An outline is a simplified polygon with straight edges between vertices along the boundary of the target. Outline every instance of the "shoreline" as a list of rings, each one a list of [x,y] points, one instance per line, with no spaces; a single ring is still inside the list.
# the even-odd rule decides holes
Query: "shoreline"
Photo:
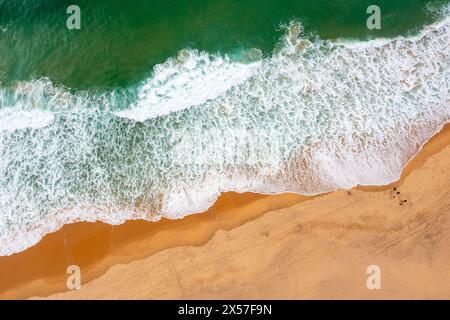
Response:
[[[191,215],[179,220],[162,219],[158,222],[140,221],[128,221],[123,224],[115,226],[100,222],[80,222],[66,225],[56,232],[48,234],[37,244],[22,252],[0,258],[0,267],[2,279],[0,283],[0,299],[22,299],[37,295],[46,295],[66,290],[65,282],[67,277],[65,272],[68,265],[77,264],[83,271],[83,283],[91,281],[106,272],[112,265],[131,262],[170,248],[188,245],[199,246],[207,242],[217,230],[228,230],[254,219],[268,211],[275,210],[311,199],[308,197],[295,194],[263,195],[252,193],[239,194],[234,192],[222,194],[213,206],[203,213]],[[275,202],[267,199],[277,197]],[[188,232],[183,235],[179,232]]]
[[[0,258],[0,299],[28,298],[35,296],[46,296],[66,290],[65,283],[67,276],[65,272],[68,265],[73,264],[80,266],[82,273],[82,284],[88,286],[92,280],[103,278],[117,265],[121,266],[148,259],[154,256],[184,247],[201,248],[217,237],[218,231],[234,231],[251,224],[257,224],[266,214],[285,211],[300,204],[306,204],[326,202],[330,198],[358,193],[358,196],[370,198],[375,194],[388,193],[393,186],[401,187],[408,176],[422,168],[430,158],[449,148],[450,142],[450,125],[448,124],[425,144],[415,157],[405,166],[398,181],[386,186],[359,186],[348,191],[342,190],[315,196],[304,196],[296,194],[263,195],[251,193],[240,194],[233,192],[223,193],[213,206],[205,212],[188,216],[179,220],[171,220],[163,219],[159,222],[129,221],[121,225],[113,226],[98,222],[80,222],[63,226],[60,230],[45,236],[39,243],[23,252]]]

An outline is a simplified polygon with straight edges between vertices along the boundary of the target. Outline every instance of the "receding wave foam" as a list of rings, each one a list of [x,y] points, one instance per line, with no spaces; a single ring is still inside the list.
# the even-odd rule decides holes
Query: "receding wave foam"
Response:
[[[156,68],[151,78],[125,98],[116,93],[98,96],[91,93],[73,93],[41,80],[2,90],[0,102],[3,129],[0,136],[0,256],[23,250],[39,241],[43,235],[71,222],[99,220],[114,224],[130,219],[158,220],[161,216],[177,218],[207,209],[222,191],[274,193],[289,191],[310,195],[358,185],[382,185],[398,179],[401,170],[422,145],[450,119],[450,20],[428,27],[419,36],[351,44],[309,40],[301,35],[301,26],[295,22],[289,25],[282,43],[271,56],[243,63],[194,51],[183,52],[180,60],[172,59]],[[17,118],[23,112],[44,112],[53,116],[43,119],[21,115],[30,122],[15,125],[9,108],[17,108]]]

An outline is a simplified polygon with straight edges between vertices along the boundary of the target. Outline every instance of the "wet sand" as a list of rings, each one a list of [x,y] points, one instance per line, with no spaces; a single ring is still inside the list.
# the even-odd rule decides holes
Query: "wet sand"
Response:
[[[0,257],[0,298],[7,299],[27,298],[36,295],[43,295],[66,290],[66,270],[69,265],[78,265],[83,273],[83,284],[103,274],[109,267],[118,263],[125,263],[148,256],[165,249],[186,245],[200,246],[208,241],[217,230],[229,230],[261,215],[268,211],[286,207],[307,199],[301,195],[288,194],[269,196],[250,193],[224,193],[218,200],[206,213],[192,215],[180,220],[172,220],[164,219],[158,222],[136,221],[130,221],[118,226],[113,226],[99,222],[92,223],[83,222],[66,225],[56,232],[45,236],[41,242],[25,251],[8,257]]]
[[[213,207],[205,213],[190,216],[180,220],[165,220],[155,223],[140,221],[131,221],[119,226],[83,222],[67,225],[24,252],[0,258],[0,298],[7,299],[49,296],[53,298],[331,298],[450,298],[450,175],[450,127],[448,124],[441,132],[431,139],[405,169],[400,180],[388,186],[376,187],[360,187],[347,191],[343,190],[310,198],[293,194],[269,195],[227,193],[222,195]],[[83,284],[81,290],[66,292],[66,267],[72,264],[80,266]],[[382,290],[368,290],[366,286],[366,268],[374,263],[382,270]]]

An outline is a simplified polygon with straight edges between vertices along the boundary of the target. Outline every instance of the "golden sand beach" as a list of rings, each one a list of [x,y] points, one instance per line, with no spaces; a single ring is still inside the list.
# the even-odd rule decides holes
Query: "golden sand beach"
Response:
[[[130,221],[120,226],[82,222],[65,226],[26,251],[6,257],[0,257],[0,299],[48,297],[54,299],[101,299],[114,298],[163,299],[268,298],[281,299],[354,298],[358,299],[425,298],[450,299],[450,126],[446,125],[442,131],[431,139],[404,170],[400,180],[388,186],[364,187],[338,191],[314,197],[306,197],[293,194],[269,195],[223,193],[214,206],[205,213],[189,216],[181,220],[163,220],[159,222]],[[82,286],[80,290],[66,291],[66,267],[74,264],[81,267]],[[368,265],[378,265],[381,271],[381,290],[369,290],[366,285]]]

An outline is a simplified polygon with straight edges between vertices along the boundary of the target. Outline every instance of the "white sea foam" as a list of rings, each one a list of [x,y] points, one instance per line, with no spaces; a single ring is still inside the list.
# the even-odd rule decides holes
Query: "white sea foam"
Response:
[[[202,104],[223,94],[229,89],[245,81],[255,73],[259,66],[260,62],[246,64],[230,61],[229,57],[213,56],[205,52],[200,53],[195,50],[183,50],[176,58],[172,58],[163,64],[156,66],[153,75],[142,87],[139,92],[139,98],[136,104],[129,109],[117,112],[116,115],[139,121],[144,121],[150,118],[164,115]]]
[[[47,111],[37,110],[30,110],[26,111],[22,110],[18,110],[14,108],[7,108],[3,109],[0,109],[0,131],[12,131],[20,129],[29,128],[39,128],[44,127],[52,123],[54,119],[53,113]]]
[[[289,191],[310,195],[358,185],[382,185],[398,179],[401,171],[427,140],[450,120],[450,19],[446,19],[415,36],[347,44],[317,40],[311,41],[301,35],[301,26],[297,23],[290,24],[281,46],[272,56],[247,64],[192,51],[186,51],[156,68],[151,78],[138,89],[137,99],[124,108],[122,100],[118,102],[115,95],[74,94],[44,82],[24,83],[0,94],[1,111],[7,113],[10,107],[18,108],[18,113],[39,110],[53,113],[54,118],[26,124],[27,130],[12,121],[7,130],[0,131],[0,234],[0,256],[23,250],[38,241],[45,234],[73,221],[103,221],[114,224],[130,219],[158,220],[161,216],[176,218],[206,210],[223,191],[274,193]]]

